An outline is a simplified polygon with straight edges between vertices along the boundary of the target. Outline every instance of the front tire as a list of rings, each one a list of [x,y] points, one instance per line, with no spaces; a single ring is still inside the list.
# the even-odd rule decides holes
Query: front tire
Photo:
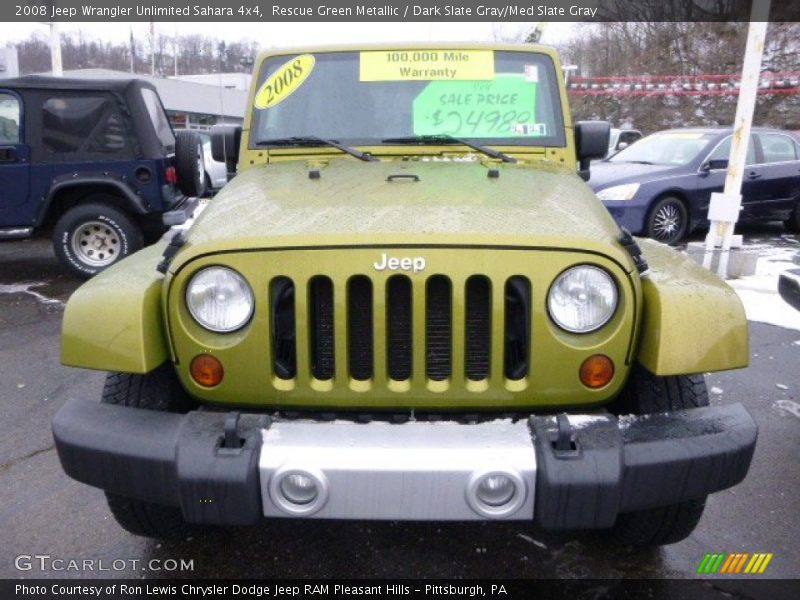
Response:
[[[688,232],[689,226],[689,217],[687,208],[679,198],[672,196],[667,196],[656,201],[649,212],[646,229],[648,237],[660,242],[670,245],[674,245],[680,242]]]
[[[616,414],[634,414],[638,415],[708,406],[709,402],[705,381],[702,375],[655,376],[640,365],[635,365],[623,391],[610,408]],[[707,496],[670,505],[620,514],[615,524],[606,534],[611,541],[618,544],[637,547],[650,547],[676,543],[688,537],[698,525],[704,509]]]
[[[55,253],[61,262],[75,275],[87,279],[104,270],[121,259],[143,248],[143,232],[128,214],[104,203],[85,203],[76,206],[66,211],[58,220],[53,231],[53,241]]]
[[[160,367],[144,375],[121,373],[108,373],[103,391],[102,402],[136,408],[159,411],[184,413],[192,408],[193,403],[180,385],[170,363],[166,363]],[[179,507],[167,506],[106,492],[107,503],[117,523],[125,530],[136,535],[159,539],[172,539],[181,538],[196,528],[184,520]]]

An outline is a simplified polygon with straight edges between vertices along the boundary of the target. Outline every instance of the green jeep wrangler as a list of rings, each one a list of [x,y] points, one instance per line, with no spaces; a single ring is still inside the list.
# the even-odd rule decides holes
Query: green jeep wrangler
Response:
[[[572,123],[558,58],[552,49],[534,45],[427,45],[278,49],[258,57],[245,126],[213,133],[213,154],[237,174],[187,231],[127,258],[78,289],[67,305],[63,327],[63,363],[110,372],[100,401],[72,399],[55,415],[53,430],[61,463],[70,477],[105,490],[113,516],[131,533],[159,537],[179,534],[192,524],[241,525],[277,517],[402,520],[513,519],[551,530],[604,528],[618,542],[635,545],[669,544],[685,538],[698,523],[708,494],[736,485],[746,475],[757,438],[756,422],[740,404],[710,406],[702,373],[747,366],[747,327],[742,305],[728,286],[677,252],[622,232],[585,183],[590,160],[607,153],[608,125],[594,122]]]

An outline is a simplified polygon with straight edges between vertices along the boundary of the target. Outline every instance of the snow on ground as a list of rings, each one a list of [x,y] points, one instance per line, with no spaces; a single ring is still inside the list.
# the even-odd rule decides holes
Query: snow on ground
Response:
[[[776,247],[769,247],[764,249],[764,253],[758,260],[755,274],[737,279],[728,281],[743,302],[748,320],[770,324],[789,329],[800,330],[800,312],[793,308],[781,298],[777,291],[779,273],[787,269],[800,267],[793,259],[797,259],[799,252],[796,248]]]
[[[44,304],[54,304],[63,306],[63,302],[57,299],[48,297],[32,289],[33,288],[47,286],[49,282],[22,282],[14,284],[0,284],[0,294],[27,294],[32,296],[40,302]]]

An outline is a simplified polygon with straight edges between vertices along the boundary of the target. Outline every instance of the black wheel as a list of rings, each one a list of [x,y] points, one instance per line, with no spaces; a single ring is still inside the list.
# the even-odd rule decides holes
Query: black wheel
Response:
[[[800,201],[799,201],[788,219],[784,221],[784,225],[787,230],[792,233],[800,233]]]
[[[182,413],[192,409],[193,403],[178,382],[171,364],[166,363],[160,367],[144,375],[121,373],[109,373],[106,379],[101,402],[151,410]],[[118,524],[130,533],[147,537],[163,539],[178,538],[198,528],[184,521],[180,508],[161,505],[112,493],[106,491],[106,496],[109,507]]]
[[[705,381],[702,375],[657,376],[636,364],[623,391],[609,408],[616,414],[644,414],[707,406],[709,402]],[[665,545],[678,542],[689,536],[696,527],[702,515],[706,500],[706,496],[666,506],[620,514],[614,526],[605,533],[613,542],[623,545],[641,547]]]
[[[75,274],[84,278],[91,277],[125,257],[143,248],[143,233],[131,217],[117,208],[98,202],[92,202],[78,205],[66,211],[58,220],[53,231],[53,241],[55,253],[61,262]]]
[[[651,208],[647,222],[647,236],[662,243],[672,245],[676,244],[687,234],[689,221],[687,208],[681,200],[672,196],[659,199]]]
[[[176,132],[176,152],[175,156],[178,185],[182,193],[191,197],[201,197],[205,190],[205,171],[204,152],[202,139],[196,131],[186,130]]]

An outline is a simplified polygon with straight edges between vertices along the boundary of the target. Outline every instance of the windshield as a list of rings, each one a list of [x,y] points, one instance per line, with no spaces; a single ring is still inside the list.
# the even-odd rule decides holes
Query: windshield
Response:
[[[389,50],[385,51],[335,52],[271,57],[263,63],[254,100],[251,146],[268,144],[271,139],[312,136],[351,145],[380,145],[384,139],[417,136],[446,135],[463,138],[480,139],[483,144],[565,146],[562,114],[554,65],[547,55],[529,52],[482,50]]]
[[[689,164],[708,146],[709,141],[718,135],[692,132],[664,132],[651,135],[622,150],[608,160],[612,162],[625,162],[675,166],[681,166]]]

